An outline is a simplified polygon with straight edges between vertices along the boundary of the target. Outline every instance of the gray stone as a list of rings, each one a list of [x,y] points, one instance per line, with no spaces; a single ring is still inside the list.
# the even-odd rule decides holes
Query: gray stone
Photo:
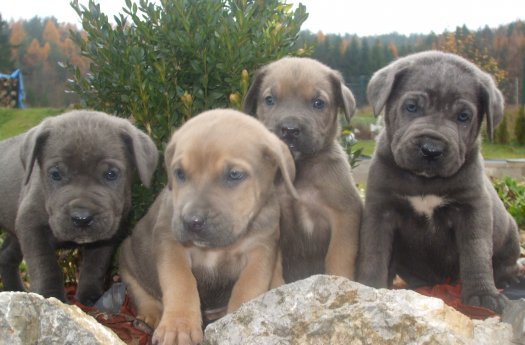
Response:
[[[401,290],[373,289],[344,278],[319,275],[275,289],[244,305],[236,312],[226,316],[206,328],[204,344],[212,345],[257,344],[273,345],[296,344],[343,344],[348,345],[371,344],[511,344],[512,334],[511,326],[496,319],[481,321],[474,321],[445,304],[442,300],[423,296],[413,291]]]
[[[516,300],[510,301],[503,311],[502,320],[512,325],[514,332],[514,340],[517,344],[521,344],[525,345],[525,299]]]
[[[72,305],[67,305],[54,298],[46,299],[37,294],[21,292],[1,292],[0,297],[0,345],[37,345],[59,344],[84,345],[99,345],[124,344],[114,332],[99,323],[92,317],[86,314],[77,307]]]

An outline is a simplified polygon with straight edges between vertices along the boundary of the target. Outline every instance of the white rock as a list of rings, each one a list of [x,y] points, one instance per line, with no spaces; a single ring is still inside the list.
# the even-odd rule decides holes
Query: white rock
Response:
[[[76,306],[64,304],[55,298],[46,299],[37,294],[21,292],[1,292],[0,297],[0,345],[23,345],[33,344],[46,345],[56,344],[95,345],[119,345],[124,344],[114,332],[99,323],[92,317],[86,314]]]
[[[236,312],[227,316],[206,327],[204,344],[213,345],[262,344],[266,345],[303,344],[343,344],[347,345],[370,344],[494,344],[511,344],[512,334],[511,326],[498,320],[474,321],[435,298],[426,297],[410,290],[400,290],[374,289],[340,277],[318,275],[275,289],[244,305]]]

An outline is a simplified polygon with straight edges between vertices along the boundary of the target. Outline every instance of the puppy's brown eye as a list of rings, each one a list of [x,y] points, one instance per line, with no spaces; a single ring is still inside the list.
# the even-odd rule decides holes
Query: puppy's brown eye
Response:
[[[319,110],[324,108],[325,106],[325,102],[322,100],[318,98],[317,98],[313,100],[313,106],[315,109],[319,109]]]
[[[271,106],[275,105],[275,100],[273,96],[266,96],[264,100],[265,100],[265,104],[269,106]]]
[[[186,179],[186,175],[184,171],[185,170],[178,168],[180,169],[176,169],[174,174],[178,182],[184,182]]]

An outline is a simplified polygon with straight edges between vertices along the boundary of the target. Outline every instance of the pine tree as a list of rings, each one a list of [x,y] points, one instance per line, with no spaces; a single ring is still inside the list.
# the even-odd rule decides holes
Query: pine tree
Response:
[[[9,42],[9,31],[8,24],[2,18],[0,13],[0,73],[10,73],[14,67],[13,61],[11,57],[11,46]]]

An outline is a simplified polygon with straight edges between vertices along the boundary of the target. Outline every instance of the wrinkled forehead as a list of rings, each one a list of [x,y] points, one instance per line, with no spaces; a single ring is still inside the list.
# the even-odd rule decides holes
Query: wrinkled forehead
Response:
[[[330,72],[324,68],[313,68],[313,66],[303,65],[305,66],[296,66],[287,64],[285,65],[278,65],[268,70],[261,88],[265,92],[283,96],[292,95],[305,95],[312,96],[324,92],[330,94],[332,93],[332,81]]]
[[[249,130],[240,124],[238,126],[232,125],[224,129],[224,125],[215,127],[215,130],[207,130],[204,128],[195,128],[191,131],[179,133],[177,138],[173,160],[173,164],[182,164],[186,167],[194,166],[202,168],[207,167],[211,169],[217,169],[233,162],[238,162],[243,161],[250,165],[262,155],[260,151],[261,143],[266,140],[266,136],[259,131]]]
[[[401,75],[394,90],[398,89],[407,92],[413,91],[418,92],[425,92],[431,101],[439,103],[449,103],[454,102],[460,99],[467,100],[477,105],[479,99],[481,90],[479,82],[476,77],[472,73],[452,64],[430,64],[426,65],[414,66]]]
[[[46,159],[59,159],[72,162],[93,162],[105,159],[124,159],[127,154],[126,146],[122,138],[116,131],[109,128],[85,128],[81,129],[63,128],[57,128],[51,131],[44,145],[42,152]]]

